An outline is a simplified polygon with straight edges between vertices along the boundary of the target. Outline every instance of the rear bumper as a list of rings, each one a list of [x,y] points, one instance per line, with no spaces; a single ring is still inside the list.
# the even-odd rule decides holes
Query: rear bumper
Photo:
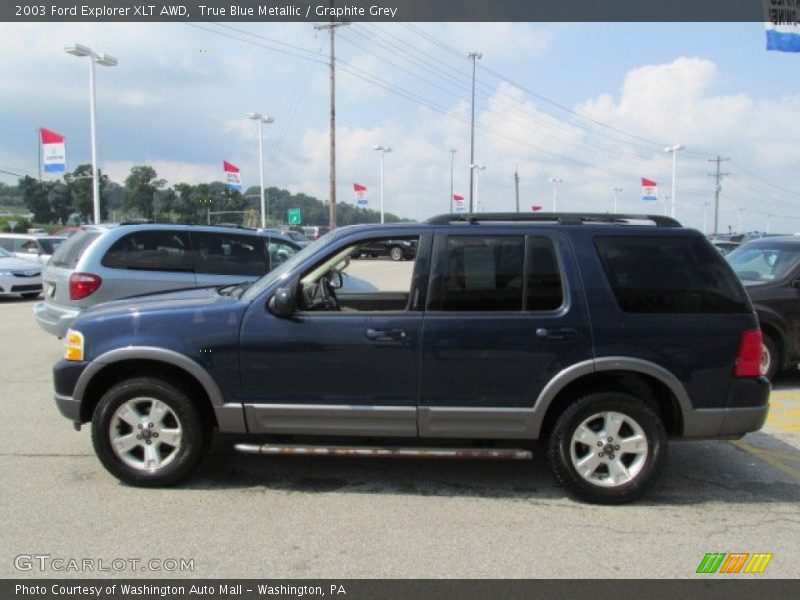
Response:
[[[683,438],[740,438],[747,433],[759,430],[765,423],[769,408],[768,400],[772,385],[765,377],[751,378],[734,379],[729,392],[726,408],[716,409],[703,409],[695,410],[684,416]]]
[[[60,338],[64,337],[67,331],[76,317],[80,314],[81,310],[56,307],[44,301],[36,303],[33,308],[34,317],[41,328],[47,332]]]

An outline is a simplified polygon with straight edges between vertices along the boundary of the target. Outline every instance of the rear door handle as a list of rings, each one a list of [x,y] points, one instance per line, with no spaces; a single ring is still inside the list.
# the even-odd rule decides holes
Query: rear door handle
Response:
[[[565,328],[549,329],[540,327],[536,329],[536,336],[544,339],[557,340],[574,339],[579,337],[579,333],[577,329],[573,328]]]
[[[368,340],[375,341],[404,341],[407,336],[407,332],[403,329],[391,329],[387,330],[370,328],[365,331],[365,336]]]

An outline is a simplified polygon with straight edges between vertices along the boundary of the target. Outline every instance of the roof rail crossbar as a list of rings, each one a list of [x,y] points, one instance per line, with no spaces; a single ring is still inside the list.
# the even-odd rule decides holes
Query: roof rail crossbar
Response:
[[[648,221],[658,227],[681,227],[680,223],[671,217],[656,215],[603,213],[558,213],[486,213],[444,214],[435,216],[428,219],[425,223],[432,224],[446,224],[464,222],[474,224],[484,222],[556,222],[563,225],[571,225],[587,223],[612,223],[627,224],[638,221]]]

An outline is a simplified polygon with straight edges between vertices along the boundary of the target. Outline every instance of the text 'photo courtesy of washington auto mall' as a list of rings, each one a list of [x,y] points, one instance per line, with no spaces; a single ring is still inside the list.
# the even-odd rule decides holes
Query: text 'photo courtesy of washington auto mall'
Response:
[[[0,262],[0,439],[1,597],[335,597],[366,598],[579,596],[586,590],[634,598],[655,595],[665,586],[690,598],[797,595],[800,547],[800,285],[800,7],[792,0],[713,0],[689,5],[627,0],[606,7],[508,0],[442,3],[213,1],[167,2],[25,0],[0,7]]]

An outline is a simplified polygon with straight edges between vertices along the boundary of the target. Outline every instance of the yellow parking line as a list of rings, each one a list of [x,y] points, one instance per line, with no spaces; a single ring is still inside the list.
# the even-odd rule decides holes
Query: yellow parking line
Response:
[[[740,440],[729,442],[737,447],[762,460],[771,466],[777,469],[796,480],[800,481],[800,470],[783,463],[780,459],[796,460],[800,460],[800,458],[755,447]]]

